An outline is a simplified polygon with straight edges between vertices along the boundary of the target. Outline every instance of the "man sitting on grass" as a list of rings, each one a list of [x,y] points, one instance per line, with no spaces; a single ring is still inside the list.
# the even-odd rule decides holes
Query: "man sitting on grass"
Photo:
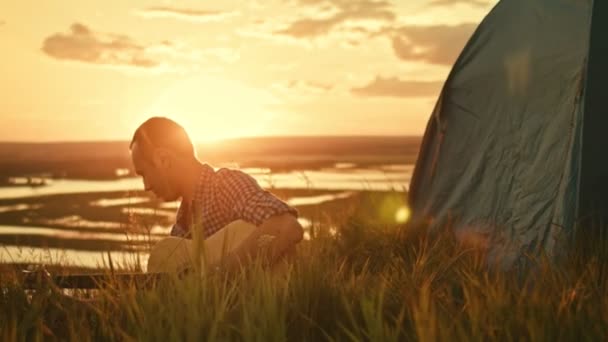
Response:
[[[193,228],[206,239],[233,221],[242,220],[253,224],[258,227],[241,245],[228,256],[228,263],[234,264],[256,256],[261,253],[259,246],[266,241],[264,255],[275,261],[294,250],[295,246],[303,238],[303,230],[297,219],[297,211],[267,191],[263,190],[252,177],[240,171],[223,168],[217,171],[207,164],[198,160],[192,143],[184,128],[172,120],[161,117],[153,117],[141,124],[134,134],[130,146],[133,165],[136,173],[143,178],[145,190],[150,191],[164,201],[174,201],[181,198],[181,203],[171,235],[180,237],[193,238]],[[192,220],[198,220],[196,225]]]

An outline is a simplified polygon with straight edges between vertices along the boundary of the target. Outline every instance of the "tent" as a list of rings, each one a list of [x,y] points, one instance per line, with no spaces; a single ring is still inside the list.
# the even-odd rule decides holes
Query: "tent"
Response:
[[[519,261],[529,252],[542,250],[555,257],[576,227],[586,228],[578,224],[583,218],[608,216],[608,102],[608,47],[608,37],[601,37],[608,27],[608,1],[592,0],[501,0],[480,23],[456,61],[445,83],[426,128],[409,190],[409,201],[412,212],[412,224],[426,224],[431,230],[450,226],[458,236],[476,236],[488,241],[490,262],[508,267]]]

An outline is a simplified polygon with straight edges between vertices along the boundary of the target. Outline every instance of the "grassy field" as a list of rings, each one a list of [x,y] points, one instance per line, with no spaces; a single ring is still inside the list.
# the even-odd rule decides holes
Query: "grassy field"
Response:
[[[606,340],[608,335],[608,245],[605,239],[578,239],[564,259],[549,263],[541,257],[531,259],[532,268],[507,272],[489,272],[485,267],[483,251],[459,245],[448,231],[434,235],[383,222],[375,210],[360,211],[340,222],[338,233],[333,235],[326,224],[312,224],[311,239],[300,244],[296,255],[283,269],[269,271],[257,263],[240,272],[209,275],[193,273],[182,278],[163,279],[150,289],[138,289],[116,283],[96,293],[83,291],[68,296],[44,284],[37,291],[29,292],[7,272],[2,273],[0,300],[0,337],[4,341],[62,339],[66,340],[227,341],[313,341],[504,340]],[[377,206],[379,198],[371,198],[369,208]]]

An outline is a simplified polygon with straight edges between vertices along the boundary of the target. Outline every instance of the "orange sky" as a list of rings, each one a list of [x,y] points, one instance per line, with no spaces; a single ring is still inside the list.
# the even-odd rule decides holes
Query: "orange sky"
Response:
[[[145,1],[103,0],[43,1],[23,0],[0,3],[0,141],[128,140],[135,127],[149,115],[169,116],[183,123],[195,141],[226,137],[266,135],[422,135],[428,117],[451,64],[474,29],[496,0],[321,0],[169,1],[165,0]]]

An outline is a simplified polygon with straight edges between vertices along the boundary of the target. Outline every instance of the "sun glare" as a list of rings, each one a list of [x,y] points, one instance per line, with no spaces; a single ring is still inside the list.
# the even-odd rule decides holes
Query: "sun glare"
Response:
[[[395,214],[395,220],[399,223],[405,223],[409,220],[411,213],[409,208],[404,206],[404,207],[399,208]]]
[[[167,87],[162,94],[145,112],[146,116],[164,116],[174,119],[184,126],[195,143],[206,144],[213,144],[224,139],[245,136],[264,135],[266,131],[272,129],[271,124],[275,114],[269,106],[277,103],[276,99],[269,93],[261,89],[257,89],[240,82],[203,75],[178,80]]]

